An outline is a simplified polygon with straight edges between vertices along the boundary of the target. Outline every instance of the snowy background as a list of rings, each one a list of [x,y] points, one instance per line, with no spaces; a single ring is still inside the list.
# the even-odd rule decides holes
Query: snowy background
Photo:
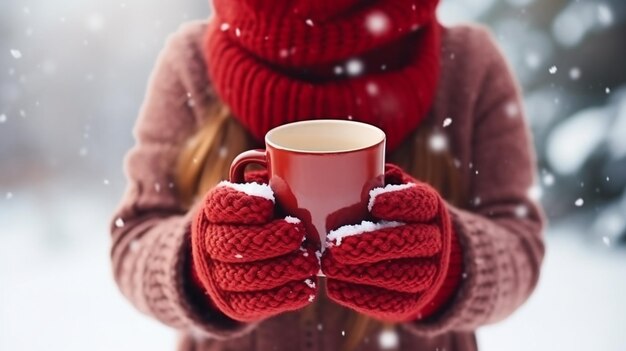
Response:
[[[144,93],[147,77],[165,37],[183,21],[205,18],[210,10],[205,1],[133,0],[127,2],[94,0],[3,0],[0,4],[0,350],[173,350],[175,333],[134,311],[116,290],[109,269],[107,221],[124,187],[120,161],[132,142],[130,131]],[[440,10],[442,21],[450,24],[469,20],[487,23],[494,31],[524,87],[528,114],[540,159],[540,183],[529,191],[544,203],[553,225],[547,234],[548,254],[538,290],[526,305],[504,322],[481,329],[478,337],[483,350],[626,350],[626,206],[626,3],[622,0],[444,0]]]

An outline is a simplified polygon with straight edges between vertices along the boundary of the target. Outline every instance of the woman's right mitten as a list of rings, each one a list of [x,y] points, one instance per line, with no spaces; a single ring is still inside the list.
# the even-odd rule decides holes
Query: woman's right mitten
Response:
[[[268,185],[255,183],[238,184],[223,182],[208,193],[193,221],[192,234],[193,274],[195,278],[208,294],[213,305],[232,319],[245,322],[258,321],[283,312],[302,308],[313,301],[317,292],[316,280],[319,264],[314,249],[306,247],[304,227],[296,217],[274,218],[275,206],[273,193]]]

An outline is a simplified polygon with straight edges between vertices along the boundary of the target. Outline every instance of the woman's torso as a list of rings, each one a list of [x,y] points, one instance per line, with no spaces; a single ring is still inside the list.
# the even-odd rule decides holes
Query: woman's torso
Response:
[[[486,68],[478,53],[487,35],[484,30],[473,26],[466,26],[443,29],[441,75],[435,101],[426,122],[433,126],[443,126],[445,118],[452,118],[453,123],[444,130],[449,138],[455,159],[460,164],[471,164],[472,127],[481,84]],[[314,313],[309,313],[305,318],[301,312],[286,313],[262,322],[251,332],[241,337],[224,341],[206,338],[196,333],[186,333],[182,335],[179,350],[209,351],[242,350],[337,350],[348,335],[347,327],[333,318],[333,312],[343,307],[328,303],[314,305]],[[199,126],[207,113],[203,106],[215,99],[206,70],[202,47],[206,22],[195,22],[184,25],[171,39],[179,41],[177,57],[171,59],[177,60],[182,82],[194,97],[194,112]],[[368,333],[357,350],[462,350],[466,351],[477,350],[474,332],[451,332],[435,336],[422,337],[399,324],[392,330],[382,330],[380,326]],[[462,168],[460,172],[461,186],[469,186],[470,169]]]

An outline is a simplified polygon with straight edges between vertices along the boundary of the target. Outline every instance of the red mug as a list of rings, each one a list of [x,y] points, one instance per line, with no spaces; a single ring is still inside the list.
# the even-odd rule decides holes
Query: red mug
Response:
[[[243,183],[245,169],[248,164],[258,164],[268,168],[269,184],[275,195],[277,202],[287,214],[299,218],[307,230],[308,239],[313,241],[323,250],[326,236],[328,232],[343,225],[359,223],[369,215],[367,207],[370,189],[384,186],[385,145],[385,133],[378,128],[364,123],[341,120],[313,120],[286,124],[270,130],[265,137],[266,150],[249,150],[237,156],[232,163],[230,171],[230,181],[234,183]]]

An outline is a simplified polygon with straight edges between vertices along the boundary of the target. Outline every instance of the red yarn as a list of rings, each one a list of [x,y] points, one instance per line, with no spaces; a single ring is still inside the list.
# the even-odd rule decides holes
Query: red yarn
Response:
[[[193,274],[199,285],[203,287],[214,305],[222,312],[235,320],[244,321],[256,321],[286,311],[299,309],[310,303],[317,292],[315,284],[319,266],[314,250],[306,247],[304,226],[300,223],[290,223],[284,220],[274,218],[274,202],[261,197],[249,195],[226,186],[218,186],[209,192],[204,200],[202,209],[196,214],[192,227],[192,242]]]
[[[374,200],[371,212],[374,217],[381,220],[405,222],[405,225],[377,230],[343,238],[340,245],[330,245],[322,258],[322,269],[328,278],[327,287],[328,296],[335,302],[376,318],[391,321],[407,321],[424,318],[434,313],[448,301],[458,286],[462,266],[460,248],[454,233],[445,203],[434,189],[413,179],[396,166],[389,166],[386,173],[386,184],[414,183],[413,186],[399,190],[378,194]]]
[[[438,0],[380,0],[372,1],[350,0],[282,0],[272,1],[250,0],[214,0],[215,16],[208,27],[205,56],[212,85],[219,96],[230,108],[237,119],[260,141],[271,128],[290,122],[320,118],[352,119],[378,126],[386,132],[388,150],[394,149],[425,117],[433,101],[439,76],[440,56],[440,26],[437,21],[435,11]]]

